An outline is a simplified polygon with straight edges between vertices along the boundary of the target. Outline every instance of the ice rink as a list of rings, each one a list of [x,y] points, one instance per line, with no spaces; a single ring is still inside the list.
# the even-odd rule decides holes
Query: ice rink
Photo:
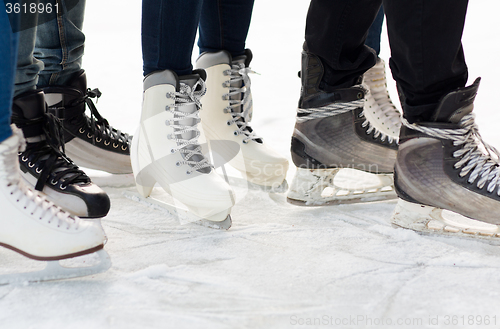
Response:
[[[133,187],[121,187],[119,178],[92,171],[92,176],[110,195],[112,204],[111,213],[101,221],[109,239],[105,247],[113,262],[112,268],[104,274],[64,281],[33,284],[0,286],[0,329],[129,328],[217,329],[256,328],[500,328],[500,247],[488,242],[457,238],[426,236],[391,226],[389,220],[396,203],[392,201],[351,205],[316,207],[299,207],[286,203],[286,194],[271,194],[243,188],[236,188],[238,202],[232,211],[233,227],[228,231],[218,231],[190,224],[181,225],[175,217],[129,200],[122,194]],[[247,45],[255,55],[251,67],[261,75],[251,75],[254,106],[253,128],[268,144],[290,159],[290,141],[300,89],[300,58],[308,1],[269,0],[256,2]],[[113,126],[130,133],[135,131],[140,115],[142,95],[142,66],[140,36],[141,2],[107,1],[88,1],[84,31],[87,37],[84,61],[89,87],[100,89],[103,94],[96,106]],[[500,25],[496,25],[500,4],[499,0],[476,0],[470,2],[463,41],[469,72],[469,85],[478,76],[483,77],[474,107],[483,140],[500,148],[500,137],[497,124],[500,120],[498,78],[500,74],[500,65],[494,64],[500,56]],[[6,249],[0,249],[0,273],[10,273],[41,265]],[[381,57],[388,61],[390,53],[385,31]],[[392,98],[397,101],[393,80],[389,78]],[[292,164],[287,180],[291,182],[295,169]]]

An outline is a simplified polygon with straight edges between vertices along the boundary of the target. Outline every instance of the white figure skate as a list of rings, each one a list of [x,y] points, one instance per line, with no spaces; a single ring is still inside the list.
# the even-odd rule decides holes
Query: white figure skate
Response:
[[[205,69],[207,73],[207,93],[203,100],[203,109],[200,114],[204,133],[209,145],[216,167],[218,161],[228,163],[239,171],[248,182],[251,188],[258,186],[267,191],[276,192],[286,192],[287,184],[285,179],[288,168],[288,161],[266,145],[261,137],[257,136],[249,124],[253,111],[251,89],[250,91],[251,82],[248,74],[252,72],[249,68],[252,57],[251,51],[247,49],[245,55],[233,59],[229,53],[225,51],[213,53],[203,53],[197,60],[196,67]],[[225,141],[235,142],[241,151],[235,156],[232,144]]]
[[[200,100],[205,93],[205,72],[201,70],[196,71],[191,75],[179,77],[173,72],[166,70],[148,75],[144,81],[144,98],[140,125],[133,139],[131,153],[133,170],[139,195],[135,197],[149,204],[160,205],[171,213],[177,215],[179,219],[219,228],[228,228],[231,224],[230,211],[235,202],[235,196],[228,184],[215,171],[204,155],[198,140],[200,133],[198,129],[199,120]],[[174,204],[154,199],[151,195],[156,182],[174,199]]]
[[[106,237],[99,220],[82,220],[77,217],[72,217],[66,212],[45,199],[43,195],[28,188],[20,178],[19,171],[18,152],[22,134],[18,129],[12,136],[0,144],[0,207],[2,211],[0,218],[0,246],[10,249],[32,259],[42,261],[49,261],[46,268],[42,271],[0,275],[0,285],[7,284],[53,280],[86,276],[106,271],[111,265],[109,257],[103,248],[106,241]],[[94,253],[99,257],[99,262],[91,266],[79,267],[69,267],[61,266],[58,261]]]

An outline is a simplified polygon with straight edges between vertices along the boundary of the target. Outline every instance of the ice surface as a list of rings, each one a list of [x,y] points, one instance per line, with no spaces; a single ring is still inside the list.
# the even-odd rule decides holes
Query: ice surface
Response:
[[[494,328],[500,326],[500,249],[484,242],[451,238],[422,236],[410,231],[392,228],[388,222],[396,202],[307,208],[285,203],[285,195],[271,195],[259,191],[243,190],[232,214],[233,226],[227,233],[194,225],[180,225],[175,218],[128,200],[121,194],[128,184],[127,180],[92,173],[100,178],[111,198],[112,206],[110,213],[102,222],[109,238],[106,248],[114,265],[108,272],[96,276],[65,281],[15,286],[0,286],[0,329],[111,328],[303,328],[327,327],[338,328]],[[251,67],[262,75],[252,75],[252,88],[254,96],[254,129],[273,147],[287,157],[301,82],[297,77],[308,1],[256,1],[251,30],[247,43],[255,55]],[[88,1],[85,28],[87,40],[84,64],[91,88],[99,87],[103,94],[98,103],[98,110],[116,127],[130,133],[134,132],[139,118],[142,94],[140,35],[141,1]],[[500,46],[498,42],[500,27],[496,23],[500,3],[496,0],[471,0],[464,36],[464,46],[472,80],[479,75],[483,77],[475,108],[483,138],[496,147],[500,146],[497,124],[500,118],[497,102]],[[8,250],[0,249],[0,273],[11,273],[41,266]],[[469,315],[491,320],[489,325],[469,325]],[[446,324],[446,316],[458,316],[458,325]],[[389,58],[389,47],[385,38],[381,57]],[[396,100],[396,91],[390,78],[391,96]],[[293,167],[288,177],[290,183],[294,172]],[[395,325],[399,318],[403,320],[403,325]]]

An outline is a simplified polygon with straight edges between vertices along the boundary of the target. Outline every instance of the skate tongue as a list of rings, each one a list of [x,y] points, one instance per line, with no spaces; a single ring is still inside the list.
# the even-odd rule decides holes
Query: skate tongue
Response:
[[[458,89],[449,93],[442,98],[432,117],[432,121],[437,122],[444,122],[457,123],[466,115],[472,112],[473,108],[473,104],[480,82],[481,78],[477,78],[473,84],[467,87],[461,88]]]
[[[197,73],[192,75],[179,77],[180,83],[183,83],[193,88],[194,86],[201,77]],[[179,121],[179,125],[189,126],[193,126],[200,122],[196,119],[191,118],[187,118]],[[181,108],[182,112],[189,113],[195,113],[198,109],[195,103],[188,106],[182,106]],[[189,131],[177,135],[186,140],[190,140],[196,137],[196,131]],[[195,153],[189,160],[197,162],[202,161],[204,157]],[[193,150],[198,147],[198,144],[194,145],[188,145],[184,149]],[[199,170],[205,172],[207,168],[206,168]]]

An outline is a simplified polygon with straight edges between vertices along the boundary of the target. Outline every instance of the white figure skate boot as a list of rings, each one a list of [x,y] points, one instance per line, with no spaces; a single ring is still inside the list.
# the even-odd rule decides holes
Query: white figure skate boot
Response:
[[[396,197],[393,186],[393,167],[397,151],[397,140],[387,133],[382,133],[366,114],[364,108],[366,89],[360,85],[334,90],[324,90],[319,86],[324,72],[323,65],[317,56],[304,51],[302,55],[302,89],[294,132],[292,137],[291,150],[292,159],[298,170],[288,192],[288,201],[300,205],[320,205],[384,200]],[[349,176],[342,181],[335,176],[343,171],[347,172]]]
[[[205,69],[207,73],[207,93],[203,100],[203,109],[200,114],[204,132],[214,158],[214,163],[219,156],[244,175],[248,182],[256,184],[266,190],[276,192],[286,192],[287,185],[285,179],[288,168],[288,161],[266,145],[261,138],[257,136],[249,124],[252,113],[252,99],[250,87],[251,83],[247,73],[253,72],[248,68],[253,56],[248,48],[245,55],[232,59],[230,54],[226,51],[221,51],[214,53],[203,53],[197,60],[196,67]],[[241,151],[236,157],[230,143],[224,143],[224,141],[231,141],[236,142]]]
[[[491,239],[500,239],[500,164],[498,151],[483,142],[474,121],[473,104],[479,85],[479,78],[471,86],[458,89],[445,95],[437,106],[429,122],[420,122],[411,124],[404,120],[400,136],[400,146],[395,166],[395,185],[399,200],[392,219],[394,225],[426,233],[473,237]]]
[[[131,153],[133,170],[137,188],[141,196],[145,198],[149,197],[156,182],[177,201],[183,204],[187,209],[181,210],[182,206],[162,205],[181,216],[182,212],[190,218],[180,218],[190,221],[201,221],[214,224],[214,228],[230,228],[230,211],[235,201],[233,192],[227,183],[215,171],[203,154],[198,139],[200,135],[198,128],[199,121],[200,99],[205,94],[204,70],[194,71],[192,75],[178,77],[174,72],[166,70],[149,74],[144,81],[144,99],[140,125],[133,139]]]
[[[0,245],[35,260],[50,261],[46,269],[38,272],[19,273],[6,275],[0,275],[0,284],[41,281],[84,276],[102,272],[108,269],[111,265],[109,257],[103,248],[106,241],[106,237],[99,220],[87,221],[72,216],[44,198],[41,194],[28,188],[20,178],[18,156],[19,145],[22,140],[22,133],[14,128],[15,132],[12,136],[0,144],[0,207],[2,211],[0,218]],[[88,267],[61,267],[56,261],[94,253],[99,255],[101,261],[97,265]]]

